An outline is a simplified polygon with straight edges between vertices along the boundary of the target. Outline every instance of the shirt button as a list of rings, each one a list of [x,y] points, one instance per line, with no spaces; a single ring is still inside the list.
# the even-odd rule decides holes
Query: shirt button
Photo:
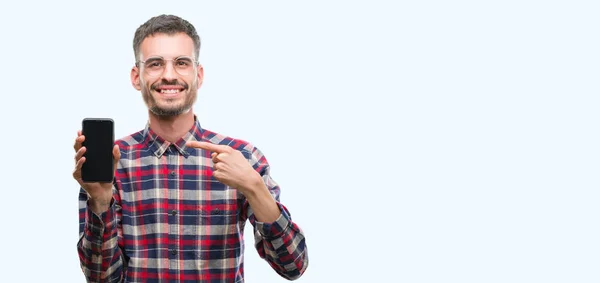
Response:
[[[171,176],[175,176],[176,172],[175,174],[175,171],[171,171],[170,174]]]
[[[172,255],[176,255],[177,253],[178,252],[174,249],[172,249],[171,252]]]
[[[172,210],[171,213],[172,216],[174,216],[178,213],[177,212],[176,210]]]

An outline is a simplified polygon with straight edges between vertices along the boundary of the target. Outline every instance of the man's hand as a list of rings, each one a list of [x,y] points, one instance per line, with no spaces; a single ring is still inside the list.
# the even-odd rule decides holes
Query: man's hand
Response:
[[[78,131],[74,146],[75,153],[75,168],[73,173],[73,177],[88,194],[90,198],[90,207],[97,215],[105,211],[109,208],[113,193],[112,191],[113,183],[97,183],[99,182],[89,183],[83,182],[81,175],[81,169],[85,159],[84,154],[87,149],[81,145],[85,139],[85,136],[81,134],[81,131]],[[118,162],[120,158],[120,152],[118,146],[114,144],[113,151],[114,162],[113,165],[113,170],[116,170]]]
[[[260,185],[263,181],[259,174],[250,164],[241,152],[225,145],[218,145],[206,142],[190,141],[186,145],[190,147],[208,150],[212,152],[211,156],[214,164],[213,170],[213,176],[220,182],[230,187],[238,190],[243,194],[247,196],[252,190]]]
[[[212,152],[211,156],[214,164],[213,170],[213,176],[220,182],[241,192],[247,199],[254,212],[257,220],[263,222],[274,222],[280,216],[281,212],[273,197],[270,193],[261,176],[250,164],[240,151],[224,145],[217,145],[207,142],[189,141],[186,145],[190,147],[208,150]]]

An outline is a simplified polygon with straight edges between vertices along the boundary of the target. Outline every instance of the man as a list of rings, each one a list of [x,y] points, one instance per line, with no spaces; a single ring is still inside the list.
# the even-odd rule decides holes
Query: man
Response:
[[[280,188],[270,175],[270,167],[264,155],[257,148],[245,141],[224,136],[201,127],[192,108],[203,80],[203,67],[198,63],[200,40],[192,24],[176,16],[162,15],[150,19],[136,30],[133,44],[136,63],[131,72],[131,84],[140,91],[149,111],[149,120],[145,129],[117,141],[113,149],[115,176],[113,183],[84,183],[81,178],[81,168],[85,160],[82,143],[86,138],[79,132],[74,144],[76,165],[73,175],[81,187],[79,197],[80,238],[78,246],[81,267],[88,281],[99,282],[244,282],[243,258],[244,246],[243,233],[246,220],[253,224],[256,250],[279,275],[290,280],[299,279],[309,264],[303,231],[292,220],[288,211],[279,201]]]

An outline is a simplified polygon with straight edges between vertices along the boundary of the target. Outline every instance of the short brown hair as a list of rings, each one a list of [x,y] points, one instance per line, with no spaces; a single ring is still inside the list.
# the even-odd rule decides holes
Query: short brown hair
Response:
[[[143,40],[147,37],[157,33],[164,33],[170,35],[182,32],[191,37],[194,43],[195,57],[197,62],[199,58],[200,44],[200,38],[194,26],[187,21],[177,16],[171,15],[163,15],[156,16],[151,18],[143,24],[136,30],[133,41],[134,54],[136,62],[139,58],[140,46]]]

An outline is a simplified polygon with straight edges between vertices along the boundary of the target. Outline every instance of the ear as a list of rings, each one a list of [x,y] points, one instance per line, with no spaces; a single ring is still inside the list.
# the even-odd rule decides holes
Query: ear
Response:
[[[198,66],[198,70],[197,74],[198,78],[198,87],[199,89],[202,84],[204,76],[203,67],[200,63]]]
[[[139,91],[141,90],[140,75],[139,67],[135,66],[131,69],[131,74],[130,74],[132,86]]]

